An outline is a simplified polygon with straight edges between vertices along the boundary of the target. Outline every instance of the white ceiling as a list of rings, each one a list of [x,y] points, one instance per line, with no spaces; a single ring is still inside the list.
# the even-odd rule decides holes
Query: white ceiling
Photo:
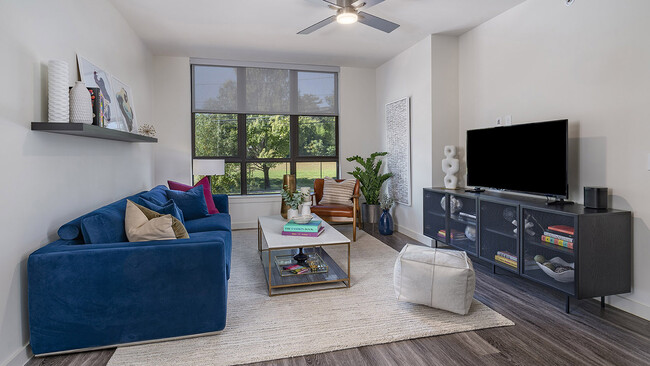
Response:
[[[377,67],[430,34],[440,33],[458,35],[519,4],[525,0],[388,0],[363,10],[401,25],[398,29],[388,34],[358,23],[350,25],[331,24],[309,35],[296,35],[299,31],[334,14],[321,0],[111,0],[155,55],[202,57],[221,59],[364,67]]]

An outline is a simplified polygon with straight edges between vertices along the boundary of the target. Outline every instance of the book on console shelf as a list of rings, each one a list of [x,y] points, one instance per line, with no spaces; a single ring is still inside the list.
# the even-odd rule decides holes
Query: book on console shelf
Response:
[[[551,233],[555,233],[561,235],[566,235],[573,236],[574,234],[574,228],[569,226],[563,225],[552,225],[547,228]]]
[[[553,233],[549,231],[545,231],[543,235],[553,238],[561,240],[572,243],[574,241],[573,237],[572,237],[565,235],[561,235]]]
[[[501,263],[505,264],[511,267],[517,268],[517,256],[511,253],[504,250],[499,250],[494,256],[494,260]]]
[[[324,231],[324,227],[321,226],[319,230],[315,232],[299,231],[282,231],[282,235],[289,236],[294,236],[313,237],[317,237]]]
[[[308,223],[304,224],[300,224],[296,223],[292,220],[287,223],[283,226],[283,231],[288,232],[307,232],[316,233],[323,228],[322,224],[322,220],[313,220]]]
[[[563,247],[570,249],[573,249],[574,245],[573,246],[573,242],[570,242],[552,237],[544,235],[541,236],[542,241],[548,243]]]
[[[467,239],[467,238],[464,232],[461,232],[453,229],[451,230],[450,239],[453,240],[463,240]],[[442,238],[446,238],[446,229],[442,229],[437,232],[438,236]]]
[[[474,214],[470,214],[465,212],[461,212],[460,211],[459,216],[466,218],[473,219],[471,220],[476,220],[476,215]]]

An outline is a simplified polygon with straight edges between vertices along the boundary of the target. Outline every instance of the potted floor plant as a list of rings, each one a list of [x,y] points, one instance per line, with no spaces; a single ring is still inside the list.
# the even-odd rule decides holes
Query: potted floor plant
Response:
[[[387,155],[387,152],[375,152],[365,159],[357,155],[347,158],[348,162],[356,161],[361,167],[357,167],[351,172],[347,172],[358,180],[360,184],[360,189],[365,199],[365,203],[361,204],[363,222],[373,224],[377,223],[379,212],[379,197],[383,183],[394,175],[390,173],[381,174],[382,161],[378,159],[375,163],[376,158]]]

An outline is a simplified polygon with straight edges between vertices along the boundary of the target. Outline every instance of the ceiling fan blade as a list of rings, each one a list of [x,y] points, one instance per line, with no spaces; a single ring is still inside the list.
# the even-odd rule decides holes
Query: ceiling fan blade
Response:
[[[351,5],[356,8],[363,7],[368,8],[384,1],[386,0],[359,0],[354,2]]]
[[[311,26],[304,29],[297,33],[298,34],[309,34],[331,23],[336,21],[336,16],[334,15],[332,16],[327,18]]]
[[[389,33],[398,28],[400,26],[397,24],[389,21],[372,15],[365,12],[359,11],[359,22],[379,30]]]

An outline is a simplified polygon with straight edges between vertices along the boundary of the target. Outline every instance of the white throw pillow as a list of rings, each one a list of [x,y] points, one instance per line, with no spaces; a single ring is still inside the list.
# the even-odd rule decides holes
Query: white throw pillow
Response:
[[[318,205],[341,205],[352,206],[353,202],[351,201],[356,183],[356,179],[348,179],[338,182],[332,178],[326,177],[324,179],[323,196]]]
[[[130,242],[177,239],[172,226],[172,215],[165,215],[148,220],[145,214],[131,201],[127,200],[125,216],[125,229],[127,237]]]

